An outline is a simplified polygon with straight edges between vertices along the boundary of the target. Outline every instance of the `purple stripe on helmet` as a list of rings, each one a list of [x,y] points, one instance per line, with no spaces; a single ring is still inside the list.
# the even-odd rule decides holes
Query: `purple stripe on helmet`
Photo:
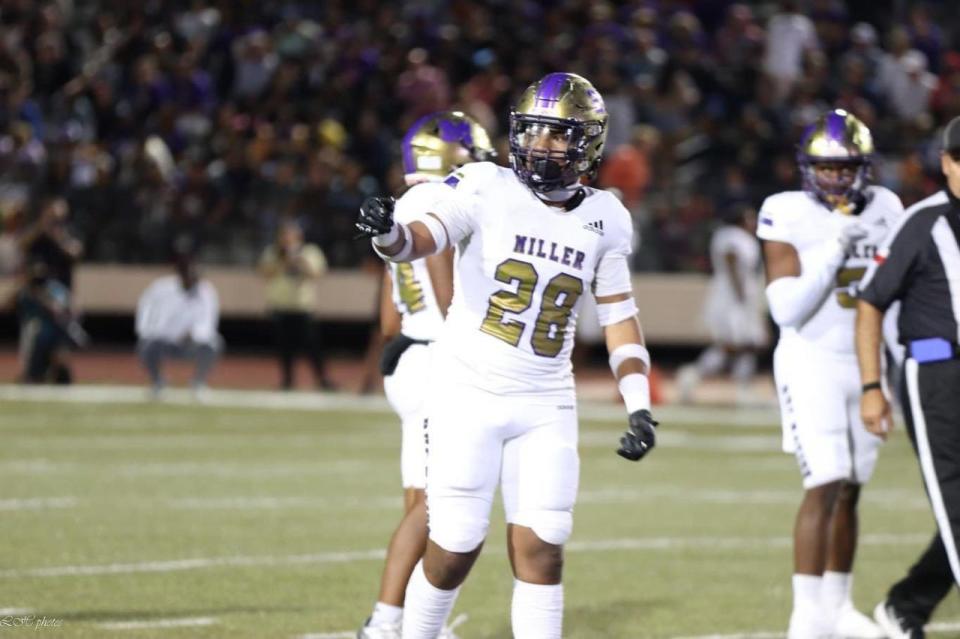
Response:
[[[563,73],[551,73],[543,78],[536,95],[536,106],[541,107],[551,107],[558,99],[567,78],[567,74]]]
[[[827,114],[825,124],[825,134],[827,138],[843,144],[846,127],[846,118],[835,111]]]
[[[440,136],[443,141],[448,142],[460,142],[469,148],[473,146],[470,123],[465,120],[454,121],[444,118],[439,121],[438,126]]]
[[[417,169],[413,155],[412,142],[413,137],[418,133],[422,124],[427,120],[436,114],[430,114],[421,117],[408,129],[401,143],[404,173],[407,174],[415,173]]]

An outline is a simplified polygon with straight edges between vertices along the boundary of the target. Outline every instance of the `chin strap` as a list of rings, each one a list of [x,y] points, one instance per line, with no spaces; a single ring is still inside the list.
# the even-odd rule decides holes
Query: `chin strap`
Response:
[[[574,195],[567,200],[564,205],[564,209],[567,211],[571,211],[581,204],[586,196],[586,191],[582,188],[578,188]]]

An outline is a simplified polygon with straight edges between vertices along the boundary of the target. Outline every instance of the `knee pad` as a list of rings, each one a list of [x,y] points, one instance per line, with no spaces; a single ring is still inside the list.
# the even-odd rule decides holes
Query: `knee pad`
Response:
[[[463,553],[474,551],[484,541],[489,527],[489,517],[469,510],[431,500],[428,493],[427,507],[429,539],[448,552]]]
[[[564,545],[572,533],[573,525],[572,511],[562,510],[531,510],[517,513],[510,523],[527,527],[533,530],[539,539],[547,543],[555,545]]]

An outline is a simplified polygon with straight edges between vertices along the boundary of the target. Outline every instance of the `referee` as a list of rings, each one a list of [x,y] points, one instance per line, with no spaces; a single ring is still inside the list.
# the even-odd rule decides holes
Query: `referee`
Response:
[[[923,639],[923,626],[954,583],[960,584],[960,371],[960,167],[960,117],[954,118],[944,130],[941,166],[947,182],[946,188],[911,207],[878,252],[875,262],[862,281],[857,311],[856,338],[863,390],[860,409],[864,423],[870,431],[885,438],[890,422],[890,407],[882,389],[880,359],[881,321],[885,310],[895,301],[900,299],[899,337],[908,354],[899,390],[909,433],[920,463],[926,489],[939,531],[906,576],[893,586],[873,614],[890,638]]]

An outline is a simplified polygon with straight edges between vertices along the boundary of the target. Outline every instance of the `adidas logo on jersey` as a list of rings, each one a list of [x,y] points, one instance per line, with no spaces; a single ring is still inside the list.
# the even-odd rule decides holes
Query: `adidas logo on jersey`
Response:
[[[597,220],[584,225],[583,224],[583,228],[594,232],[602,236],[604,235],[603,226],[603,220]]]

